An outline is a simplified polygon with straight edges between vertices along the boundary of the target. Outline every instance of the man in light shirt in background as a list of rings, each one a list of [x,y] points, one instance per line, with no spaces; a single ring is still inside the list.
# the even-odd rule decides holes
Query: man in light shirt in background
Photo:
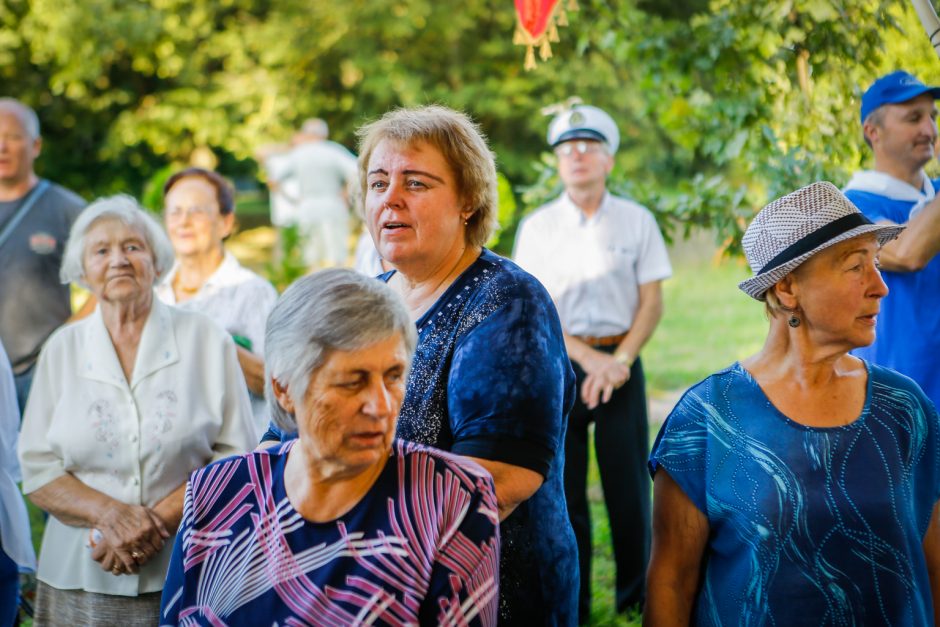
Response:
[[[544,284],[556,304],[565,335],[566,346],[578,378],[579,394],[569,418],[566,439],[565,486],[569,514],[578,542],[580,569],[579,622],[586,623],[590,617],[591,527],[586,490],[589,426],[593,421],[596,454],[608,513],[616,567],[616,609],[622,612],[643,603],[650,538],[650,481],[646,467],[649,450],[645,382],[639,354],[661,318],[663,309],[661,282],[672,274],[662,235],[650,211],[635,203],[612,195],[605,189],[619,143],[619,131],[609,115],[596,107],[579,105],[556,116],[548,129],[548,143],[556,153],[566,193],[528,216],[519,227],[514,253],[515,261]]]
[[[268,171],[272,191],[283,196],[294,205],[297,224],[303,241],[304,262],[312,269],[346,265],[349,257],[351,220],[350,209],[350,190],[354,189],[357,178],[356,157],[340,144],[328,140],[329,130],[326,122],[321,119],[306,120],[294,141],[295,145],[289,152],[276,158],[276,167]],[[296,199],[287,197],[293,190],[299,195]]]

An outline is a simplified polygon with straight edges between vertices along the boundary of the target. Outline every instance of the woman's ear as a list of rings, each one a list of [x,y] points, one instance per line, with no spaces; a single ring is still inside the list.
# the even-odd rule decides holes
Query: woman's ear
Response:
[[[469,206],[465,206],[461,214],[461,219],[466,225],[476,212],[473,208]]]
[[[272,389],[276,399],[281,408],[286,412],[294,415],[295,411],[293,400],[291,398],[287,387],[279,383],[273,376],[271,380],[272,385]]]
[[[798,293],[798,283],[795,279],[794,274],[790,273],[779,280],[769,289],[773,290],[781,306],[788,310],[793,310],[797,309],[799,304]]]

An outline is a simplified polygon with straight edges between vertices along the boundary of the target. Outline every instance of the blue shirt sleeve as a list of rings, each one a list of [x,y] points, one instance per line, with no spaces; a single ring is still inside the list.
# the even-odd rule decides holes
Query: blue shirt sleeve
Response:
[[[707,447],[708,433],[706,421],[708,413],[705,402],[695,395],[694,388],[684,395],[663,424],[653,446],[649,462],[649,470],[652,477],[661,469],[665,470],[701,512],[707,515],[706,478]]]
[[[448,379],[448,408],[454,440],[451,450],[457,454],[502,462],[527,468],[546,476],[564,433],[565,419],[573,401],[574,380],[556,313],[546,294],[542,298],[530,288],[521,288],[462,337],[455,348]]]
[[[297,432],[286,432],[277,427],[273,421],[270,421],[266,431],[261,438],[260,443],[271,442],[280,442],[282,443],[297,437]]]

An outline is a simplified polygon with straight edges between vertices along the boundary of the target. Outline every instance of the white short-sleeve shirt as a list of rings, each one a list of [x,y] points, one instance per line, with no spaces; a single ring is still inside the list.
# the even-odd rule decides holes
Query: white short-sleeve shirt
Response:
[[[247,338],[252,344],[251,352],[263,357],[265,328],[267,317],[275,305],[278,295],[273,286],[260,276],[240,265],[234,256],[226,250],[221,264],[193,297],[178,304],[171,284],[179,268],[177,263],[156,288],[156,294],[163,302],[186,310],[199,312],[207,316],[229,333]],[[269,413],[263,398],[252,395],[251,402],[258,436],[268,427]]]
[[[639,303],[639,285],[669,278],[672,272],[663,238],[652,214],[640,204],[606,193],[598,211],[588,219],[566,194],[533,212],[520,225],[515,241],[514,260],[543,283],[556,305],[564,331],[572,335],[607,336],[620,334],[631,328]]]
[[[127,382],[99,308],[91,316],[55,331],[42,350],[24,417],[19,445],[24,492],[29,493],[68,473],[88,486],[124,503],[153,506],[186,481],[190,473],[214,460],[251,450],[256,442],[246,387],[231,338],[203,315],[172,308],[155,299],[141,336],[131,382]],[[115,576],[102,570],[86,546],[91,530],[67,525],[50,516],[40,552],[37,578],[53,587],[127,596],[162,590],[174,538],[168,538],[162,551],[141,567],[138,575]]]

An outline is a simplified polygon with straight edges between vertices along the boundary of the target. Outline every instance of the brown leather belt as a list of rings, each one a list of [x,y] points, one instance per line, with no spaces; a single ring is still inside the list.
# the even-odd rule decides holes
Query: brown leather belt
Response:
[[[626,332],[617,335],[597,337],[598,336],[573,336],[592,347],[606,347],[619,345],[622,340],[627,336]]]

